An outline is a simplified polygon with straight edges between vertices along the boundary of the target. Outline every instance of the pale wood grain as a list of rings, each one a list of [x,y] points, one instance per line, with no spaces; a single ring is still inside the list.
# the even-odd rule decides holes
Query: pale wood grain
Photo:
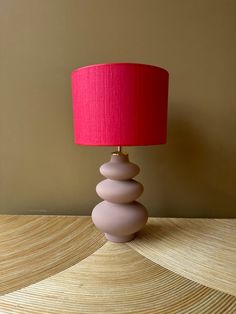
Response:
[[[93,254],[76,265],[60,273],[40,282],[23,289],[4,296],[0,298],[0,309],[6,313],[16,313],[20,314],[31,313],[49,313],[53,314],[70,313],[211,313],[232,313],[236,306],[234,297],[198,284],[182,277],[156,264],[137,253],[124,244],[114,244],[109,242]]]
[[[236,219],[186,219],[164,218],[150,218],[148,224],[139,234],[138,238],[127,245],[154,262],[170,270],[187,278],[215,289],[234,295],[236,295]]]
[[[105,243],[105,238],[94,226],[89,217],[37,216],[5,216],[0,216],[0,294],[15,290],[46,278],[71,266],[88,256]]]
[[[0,297],[0,314],[31,314],[114,313],[176,313],[215,314],[226,313],[230,314],[236,312],[236,299],[233,295],[235,287],[235,220],[180,219],[158,218],[150,218],[147,226],[134,241],[126,244],[115,244],[106,242],[102,234],[95,229],[89,217],[27,216],[0,216],[0,292],[14,291]]]

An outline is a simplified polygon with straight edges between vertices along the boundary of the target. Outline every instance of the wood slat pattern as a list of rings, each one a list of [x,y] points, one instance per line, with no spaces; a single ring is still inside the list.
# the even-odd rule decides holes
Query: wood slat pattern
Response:
[[[4,293],[13,291],[53,275],[77,263],[95,251],[106,242],[104,237],[94,226],[89,217],[38,216],[5,216],[0,216],[0,295]]]
[[[108,242],[93,254],[76,265],[47,279],[23,289],[0,297],[0,308],[4,313],[31,314],[48,313],[52,314],[81,313],[196,313],[207,313],[211,314],[232,313],[236,310],[236,305],[234,297],[198,284],[174,273],[150,261],[124,244],[115,244]]]
[[[234,295],[236,295],[236,219],[187,219],[165,218],[150,218],[147,226],[140,233],[138,238],[127,245],[154,262],[174,272],[199,283],[218,290]]]
[[[0,216],[0,293],[12,292],[0,296],[0,314],[26,314],[119,313],[165,313],[170,314],[175,313],[182,314],[186,313],[203,314],[236,313],[235,282],[235,220],[150,218],[147,226],[134,241],[126,244],[116,244],[107,242],[103,236],[93,225],[90,217],[34,216]]]

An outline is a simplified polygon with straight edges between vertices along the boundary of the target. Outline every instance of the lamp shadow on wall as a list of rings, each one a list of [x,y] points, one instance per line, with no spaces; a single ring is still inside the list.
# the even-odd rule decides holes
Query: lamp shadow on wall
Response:
[[[148,179],[144,177],[146,191],[150,189],[150,193],[155,197],[153,204],[149,204],[148,208],[150,212],[150,216],[177,217],[207,217],[212,218],[235,217],[235,196],[227,190],[227,186],[232,185],[231,181],[224,172],[225,168],[220,169],[221,158],[218,159],[216,152],[217,150],[213,143],[209,143],[201,128],[194,127],[189,121],[181,116],[169,117],[168,134],[168,141],[167,145],[152,148],[150,154],[142,153],[142,159],[145,159],[147,171],[147,176],[152,177],[152,185]],[[151,203],[147,199],[145,203]],[[223,177],[225,182],[220,181]]]

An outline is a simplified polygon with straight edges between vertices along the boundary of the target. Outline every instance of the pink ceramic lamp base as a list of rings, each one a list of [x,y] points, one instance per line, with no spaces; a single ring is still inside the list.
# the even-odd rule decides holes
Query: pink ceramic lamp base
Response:
[[[135,234],[133,234],[125,236],[116,236],[106,233],[105,234],[106,239],[110,241],[110,242],[121,243],[132,241],[135,238]]]
[[[134,239],[136,232],[143,228],[147,221],[148,215],[146,208],[141,203],[134,201],[143,193],[143,185],[132,179],[135,176],[139,173],[139,166],[129,162],[128,155],[120,152],[113,153],[109,162],[102,165],[100,169],[101,174],[107,178],[98,184],[96,188],[97,193],[104,201],[98,204],[93,210],[92,215],[92,219],[97,228],[103,232],[104,232],[107,239],[112,242],[127,242]]]

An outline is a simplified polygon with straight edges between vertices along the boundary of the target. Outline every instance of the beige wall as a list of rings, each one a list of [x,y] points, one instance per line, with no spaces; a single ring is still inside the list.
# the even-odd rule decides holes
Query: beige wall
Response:
[[[235,121],[236,109],[236,73],[235,60],[236,0],[0,0],[0,198],[0,213],[12,213],[89,214],[99,199],[95,193],[95,185],[101,178],[98,171],[99,165],[108,160],[113,148],[75,146],[73,142],[70,73],[75,67],[102,62],[121,62],[128,61],[155,64],[166,68],[170,73],[169,122],[168,145],[156,147],[144,147],[128,148],[131,160],[141,165],[142,173],[137,177],[145,186],[145,192],[141,200],[149,209],[151,215],[171,216],[218,217],[236,216],[236,161],[236,125]]]

